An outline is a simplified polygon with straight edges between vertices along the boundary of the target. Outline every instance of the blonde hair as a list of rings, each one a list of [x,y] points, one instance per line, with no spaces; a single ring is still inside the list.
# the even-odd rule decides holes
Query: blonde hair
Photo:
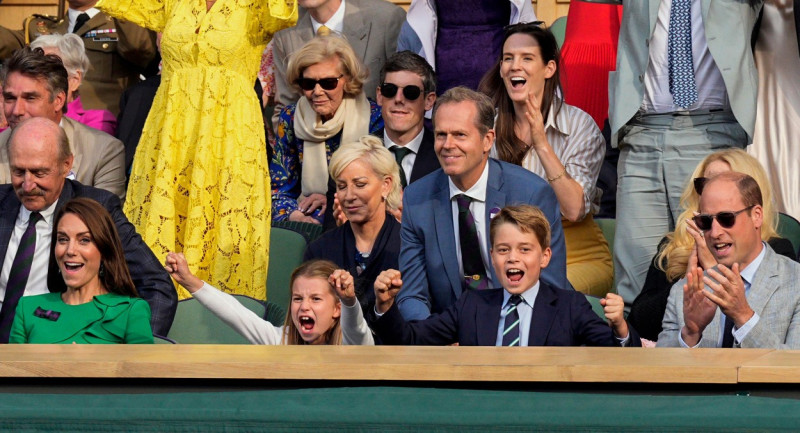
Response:
[[[289,289],[291,294],[296,279],[300,277],[311,278],[321,278],[327,282],[331,274],[340,267],[327,260],[316,259],[310,260],[302,264],[293,271],[290,278],[290,285]],[[291,305],[287,309],[287,313],[284,322],[284,332],[281,340],[281,344],[288,345],[304,345],[309,344],[302,337],[295,325],[291,315]],[[340,324],[340,318],[334,318],[332,326],[324,333],[325,344],[330,345],[342,345],[342,334]],[[329,285],[329,289],[337,304],[340,302],[338,297],[335,292],[333,287]]]
[[[331,177],[335,180],[349,164],[357,160],[363,160],[381,180],[387,176],[391,178],[391,186],[385,202],[388,209],[397,210],[401,206],[402,194],[399,179],[399,169],[393,154],[385,147],[380,139],[374,136],[367,135],[361,137],[359,141],[343,144],[333,154],[329,163],[329,170]]]
[[[736,148],[732,148],[719,151],[707,156],[696,168],[681,196],[680,205],[684,210],[679,216],[675,225],[675,231],[667,234],[668,242],[659,252],[655,261],[656,267],[665,272],[669,281],[674,281],[682,277],[686,272],[686,268],[693,249],[695,245],[694,239],[688,232],[686,228],[686,220],[692,218],[699,205],[699,196],[694,189],[693,179],[702,176],[708,166],[712,163],[718,161],[727,163],[732,171],[747,174],[755,180],[761,191],[763,202],[763,222],[761,230],[762,239],[766,241],[779,236],[776,231],[778,216],[775,210],[770,182],[762,165],[753,157],[743,150]]]
[[[354,96],[361,93],[363,86],[369,75],[368,69],[356,55],[351,46],[343,37],[336,35],[314,37],[298,50],[293,53],[289,58],[287,69],[287,81],[299,91],[303,92],[296,82],[302,75],[305,69],[313,65],[327,60],[331,58],[338,58],[342,74],[347,78],[343,88],[345,95]]]

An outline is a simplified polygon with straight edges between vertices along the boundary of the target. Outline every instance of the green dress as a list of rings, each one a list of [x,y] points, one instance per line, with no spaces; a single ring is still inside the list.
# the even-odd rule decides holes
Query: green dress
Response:
[[[22,297],[18,304],[10,335],[9,343],[58,344],[120,344],[153,343],[153,337],[150,325],[150,306],[142,299],[110,293],[96,296],[89,302],[78,305],[70,305],[63,302],[60,293],[48,293],[41,295]]]

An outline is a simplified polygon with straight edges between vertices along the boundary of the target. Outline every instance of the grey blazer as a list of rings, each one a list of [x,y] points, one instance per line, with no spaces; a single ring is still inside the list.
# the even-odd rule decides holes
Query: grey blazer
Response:
[[[702,14],[707,42],[711,55],[721,72],[734,115],[752,142],[756,118],[757,73],[750,44],[751,35],[763,2],[759,2],[757,6],[751,7],[746,0],[701,0]],[[655,28],[659,6],[662,0],[632,0],[624,2],[624,11],[620,30],[616,71],[612,71],[609,76],[609,117],[613,136],[612,145],[616,148],[618,131],[639,111],[644,95],[644,77],[649,61],[649,42]]]
[[[405,20],[406,12],[401,8],[384,0],[346,0],[343,27],[343,35],[352,46],[356,55],[362,60],[369,70],[369,78],[364,84],[363,90],[368,97],[375,99],[380,70],[388,57],[396,51],[398,35]],[[275,110],[272,117],[275,127],[281,110],[285,106],[295,103],[301,96],[287,79],[288,57],[315,36],[310,14],[302,8],[296,26],[278,31],[273,37],[273,50],[276,84]]]
[[[747,335],[739,347],[750,348],[799,349],[800,345],[800,264],[786,257],[776,254],[769,245],[765,245],[766,254],[754,277],[747,299],[750,306],[760,317],[758,323]],[[683,279],[674,284],[671,290],[662,324],[663,329],[658,338],[657,345],[667,347],[680,347],[679,336],[684,323],[683,308],[683,286],[687,281]],[[705,329],[698,347],[717,347],[720,338],[722,314],[718,308],[715,316]]]
[[[62,125],[70,144],[74,157],[72,170],[75,174],[75,180],[85,185],[91,186],[109,191],[124,200],[126,189],[125,158],[125,149],[121,141],[106,133],[84,125],[65,116],[62,119]],[[11,128],[0,133],[0,184],[11,183],[10,170],[7,151],[8,142],[11,132]]]

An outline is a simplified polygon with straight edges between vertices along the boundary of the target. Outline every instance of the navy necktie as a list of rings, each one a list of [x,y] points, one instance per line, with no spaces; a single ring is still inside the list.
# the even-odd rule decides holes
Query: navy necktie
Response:
[[[17,305],[25,290],[33,261],[36,244],[36,223],[42,219],[41,213],[36,212],[32,212],[30,216],[28,225],[20,240],[19,247],[13,260],[8,279],[2,307],[0,311],[0,343],[7,343],[9,338],[10,329],[14,318]]]
[[[517,309],[519,304],[523,301],[521,295],[512,295],[508,302],[508,311],[505,318],[502,346],[520,346],[520,326],[519,328],[520,320],[519,313]]]
[[[472,199],[464,194],[458,194],[456,198],[458,210],[459,237],[462,262],[464,273],[464,284],[466,289],[485,289],[488,285],[488,280],[486,276],[486,271],[482,260],[479,240],[476,223],[474,217],[469,208]]]
[[[692,0],[672,0],[668,33],[668,58],[669,88],[676,106],[686,108],[698,101],[698,95],[693,66],[692,46],[691,7]]]

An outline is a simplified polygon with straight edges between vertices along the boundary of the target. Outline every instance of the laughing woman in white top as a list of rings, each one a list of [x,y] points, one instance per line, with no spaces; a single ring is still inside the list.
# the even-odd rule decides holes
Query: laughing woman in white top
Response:
[[[600,229],[591,216],[599,207],[600,192],[596,184],[605,151],[605,146],[601,133],[589,115],[577,108],[564,103],[560,98],[559,59],[557,43],[552,33],[535,22],[506,27],[502,51],[497,63],[484,77],[479,89],[492,98],[497,108],[496,141],[491,156],[525,167],[548,181],[556,193],[561,210],[567,251],[567,277],[575,289],[591,295],[603,296],[613,287],[613,265],[610,251]]]
[[[282,344],[297,345],[373,345],[374,341],[371,332],[364,319],[360,305],[356,302],[354,292],[354,281],[351,275],[328,260],[312,260],[304,263],[293,271],[290,280],[291,300],[284,324],[278,328],[260,317],[238,302],[234,297],[215,288],[192,274],[182,253],[170,252],[165,260],[166,268],[173,278],[204,306],[253,344],[274,345]]]

